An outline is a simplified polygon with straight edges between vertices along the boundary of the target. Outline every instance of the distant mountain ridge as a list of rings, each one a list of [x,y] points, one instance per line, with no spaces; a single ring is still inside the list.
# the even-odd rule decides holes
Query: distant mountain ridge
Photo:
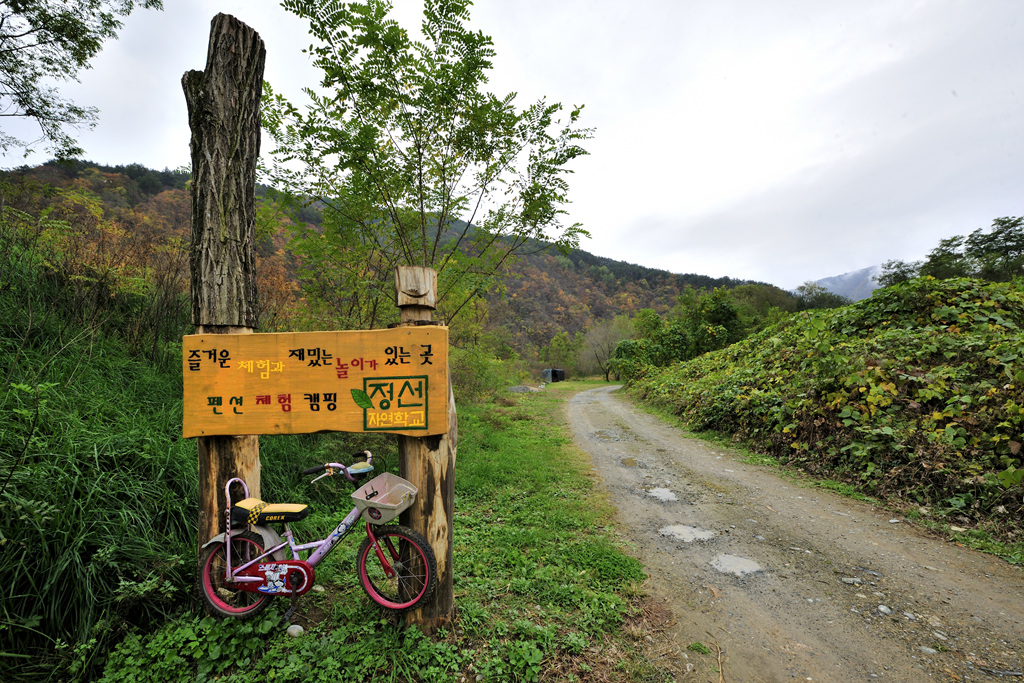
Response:
[[[816,280],[815,283],[820,285],[832,293],[844,296],[854,301],[865,299],[871,296],[872,292],[880,286],[875,279],[881,272],[881,266],[877,265],[839,275]]]

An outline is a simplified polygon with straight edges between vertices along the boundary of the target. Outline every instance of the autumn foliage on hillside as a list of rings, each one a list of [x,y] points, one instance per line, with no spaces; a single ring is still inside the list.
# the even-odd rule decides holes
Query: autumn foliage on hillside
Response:
[[[601,258],[582,251],[573,251],[567,257],[554,251],[541,250],[527,255],[504,273],[501,287],[488,297],[493,319],[492,329],[501,340],[522,354],[546,346],[560,333],[566,333],[571,337],[584,333],[600,321],[610,320],[619,314],[632,317],[645,308],[664,315],[677,305],[680,294],[695,287],[709,288],[740,285],[741,281],[695,275],[679,275]]]
[[[131,350],[170,361],[164,347],[190,331],[188,304],[191,209],[188,171],[157,171],[138,165],[106,167],[84,162],[52,163],[5,174],[3,204],[23,225],[19,239],[37,239],[53,276],[73,282],[76,295],[68,307],[80,318],[119,332]],[[606,360],[630,319],[644,309],[668,316],[686,293],[727,288],[752,309],[791,308],[793,296],[769,285],[691,274],[679,275],[600,257],[578,249],[564,253],[536,241],[490,279],[474,285],[476,293],[452,324],[452,345],[475,349],[491,358],[522,360],[531,372],[554,362],[584,372],[607,374]],[[349,310],[363,305],[362,289],[349,287],[337,264],[353,262],[353,255],[323,239],[321,205],[288,199],[262,186],[257,188],[257,283],[258,331],[341,329],[361,326]],[[566,354],[580,357],[580,363],[565,359]],[[380,316],[397,315],[391,306]]]
[[[51,163],[32,169],[25,168],[6,174],[5,206],[19,214],[52,253],[48,257],[54,275],[75,281],[78,297],[73,307],[98,320],[117,321],[130,346],[154,354],[161,344],[183,334],[188,326],[189,244],[191,208],[186,171],[156,171],[137,165],[106,167],[85,162]],[[739,281],[669,273],[573,251],[565,255],[538,243],[518,260],[508,265],[474,303],[464,310],[453,333],[453,342],[488,346],[498,355],[537,361],[554,338],[563,334],[573,339],[620,314],[631,317],[644,308],[666,314],[688,287],[736,286]],[[282,206],[258,187],[257,234],[259,331],[336,328],[346,293],[330,287],[330,278],[302,260],[320,229],[318,212],[311,206]],[[113,314],[102,305],[114,294],[133,294],[135,309]]]
[[[42,258],[51,276],[71,285],[73,295],[67,307],[80,321],[119,332],[129,348],[156,358],[163,344],[181,337],[188,327],[189,247],[191,224],[191,202],[187,186],[188,173],[151,171],[139,166],[102,168],[80,162],[76,164],[50,164],[5,175],[2,190],[8,246],[16,242]],[[281,225],[288,220],[283,215],[264,212],[257,255],[259,288],[260,329],[273,331],[292,313],[298,300],[293,267],[287,255]]]

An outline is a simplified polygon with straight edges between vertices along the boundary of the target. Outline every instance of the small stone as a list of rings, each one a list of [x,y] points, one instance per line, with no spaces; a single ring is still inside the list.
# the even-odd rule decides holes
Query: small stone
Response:
[[[897,519],[893,518],[895,519],[890,519],[889,522],[891,524],[896,524],[900,523],[901,520]]]
[[[317,584],[316,584],[312,587],[312,591],[322,593],[326,590],[324,586]]]
[[[859,585],[862,583],[861,579],[854,577],[846,577],[841,579],[843,583],[849,585]]]
[[[948,635],[940,631],[934,631],[933,634],[939,639],[943,641],[949,640],[948,639]]]
[[[303,634],[304,630],[302,626],[297,624],[293,624],[288,627],[286,632],[290,636],[294,637],[298,637]]]
[[[921,653],[931,655],[938,654],[938,650],[924,646],[918,648]]]
[[[887,616],[891,615],[892,611],[890,608],[885,605],[879,605],[878,607],[878,611],[882,614]]]

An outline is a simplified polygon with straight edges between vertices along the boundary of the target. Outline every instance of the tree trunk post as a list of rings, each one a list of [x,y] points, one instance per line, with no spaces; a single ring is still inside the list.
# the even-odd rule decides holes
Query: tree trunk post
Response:
[[[185,72],[182,80],[191,131],[192,187],[192,211],[191,272],[192,320],[198,334],[251,334],[256,326],[256,268],[254,227],[256,166],[260,143],[260,113],[265,55],[264,43],[255,31],[230,15],[219,14],[212,20],[206,70]],[[223,529],[224,483],[233,476],[244,479],[252,496],[260,496],[260,465],[258,436],[216,436],[198,438],[199,476],[199,503],[198,538],[200,546]]]
[[[401,523],[424,535],[432,546],[437,560],[438,582],[432,598],[406,614],[406,625],[416,624],[428,635],[452,620],[454,608],[452,547],[453,543],[454,484],[457,438],[457,416],[450,375],[447,390],[449,395],[448,430],[447,434],[423,437],[398,436],[400,475],[419,488],[415,503],[401,516]],[[437,275],[433,268],[401,266],[396,269],[397,304],[401,310],[401,326],[412,325],[431,321],[436,299]]]

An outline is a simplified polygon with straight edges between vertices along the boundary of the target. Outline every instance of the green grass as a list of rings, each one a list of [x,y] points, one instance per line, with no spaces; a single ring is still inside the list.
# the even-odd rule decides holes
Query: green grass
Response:
[[[104,680],[176,681],[217,679],[221,681],[456,681],[463,677],[492,681],[585,680],[599,670],[611,680],[664,680],[623,633],[623,622],[636,616],[635,604],[645,576],[639,563],[624,553],[610,526],[610,507],[594,489],[587,460],[568,440],[561,405],[571,386],[551,391],[460,408],[455,502],[454,567],[457,616],[450,628],[431,640],[415,629],[404,629],[367,602],[354,580],[352,556],[345,545],[317,571],[318,581],[329,588],[322,596],[303,598],[307,615],[316,620],[301,638],[288,638],[274,621],[277,612],[254,624],[204,619],[192,610],[151,633],[141,630],[129,636],[110,658]],[[614,658],[594,652],[614,641],[620,655]],[[306,663],[317,662],[321,668],[314,671]]]

